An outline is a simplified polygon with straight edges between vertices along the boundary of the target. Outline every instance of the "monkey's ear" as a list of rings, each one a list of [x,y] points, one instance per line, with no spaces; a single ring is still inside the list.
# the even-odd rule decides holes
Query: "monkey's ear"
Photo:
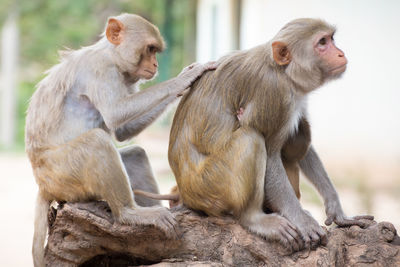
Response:
[[[272,43],[272,48],[274,61],[279,65],[283,66],[284,65],[288,65],[291,61],[291,55],[289,50],[286,44],[282,42],[277,41]]]
[[[113,18],[110,18],[107,25],[106,32],[106,36],[109,41],[113,44],[115,45],[119,45],[122,41],[123,37],[124,24],[118,20]]]

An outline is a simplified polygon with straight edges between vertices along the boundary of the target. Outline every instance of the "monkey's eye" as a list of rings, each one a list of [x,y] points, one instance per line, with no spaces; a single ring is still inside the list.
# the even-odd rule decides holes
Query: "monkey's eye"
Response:
[[[322,46],[327,44],[327,39],[324,37],[320,39],[318,43],[319,45],[323,45]]]
[[[157,52],[157,48],[155,46],[151,45],[149,45],[148,48],[149,53],[151,53],[152,54]]]

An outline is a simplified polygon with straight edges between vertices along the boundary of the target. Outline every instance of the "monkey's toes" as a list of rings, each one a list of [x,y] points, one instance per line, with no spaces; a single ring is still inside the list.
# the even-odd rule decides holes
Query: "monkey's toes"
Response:
[[[155,222],[154,226],[158,228],[163,231],[167,238],[172,239],[178,239],[179,236],[178,225],[176,220],[172,213],[170,213],[167,209],[163,208],[161,212],[160,210],[159,219]]]

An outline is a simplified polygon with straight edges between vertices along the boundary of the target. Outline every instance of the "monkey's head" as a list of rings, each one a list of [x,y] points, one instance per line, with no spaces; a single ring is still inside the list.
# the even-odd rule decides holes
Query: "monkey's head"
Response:
[[[335,27],[332,26],[321,20],[304,18],[294,20],[285,25],[271,41],[272,55],[274,62],[284,68],[287,75],[297,84],[307,91],[313,90],[320,86],[325,82],[332,79],[340,77],[342,73],[346,70],[347,60],[342,50],[336,47],[334,40]]]
[[[113,59],[116,64],[121,70],[121,72],[128,74],[132,79],[136,80],[143,79],[148,80],[153,78],[157,74],[158,66],[156,55],[165,49],[165,43],[157,27],[138,15],[127,14],[123,14],[116,17],[109,17],[105,32],[106,37],[111,46]]]

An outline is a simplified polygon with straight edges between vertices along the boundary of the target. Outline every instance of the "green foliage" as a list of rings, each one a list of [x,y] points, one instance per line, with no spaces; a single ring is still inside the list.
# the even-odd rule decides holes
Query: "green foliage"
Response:
[[[20,83],[18,92],[17,107],[17,123],[16,136],[17,144],[20,145],[24,143],[24,138],[25,120],[25,116],[27,108],[28,108],[29,100],[35,89],[35,84],[40,81],[39,80],[38,78],[38,80],[34,82],[24,81]]]
[[[0,26],[11,12],[16,12],[19,16],[20,40],[20,69],[18,94],[17,139],[19,144],[23,144],[25,113],[28,101],[35,88],[34,85],[43,78],[43,72],[58,62],[58,51],[66,48],[75,49],[92,44],[97,41],[104,28],[107,17],[124,13],[134,13],[144,17],[159,27],[162,34],[167,42],[167,50],[159,56],[160,69],[159,75],[153,82],[145,84],[144,87],[170,78],[178,74],[184,65],[194,61],[194,47],[188,50],[184,43],[194,43],[195,11],[196,4],[195,0],[62,0],[0,0]]]

